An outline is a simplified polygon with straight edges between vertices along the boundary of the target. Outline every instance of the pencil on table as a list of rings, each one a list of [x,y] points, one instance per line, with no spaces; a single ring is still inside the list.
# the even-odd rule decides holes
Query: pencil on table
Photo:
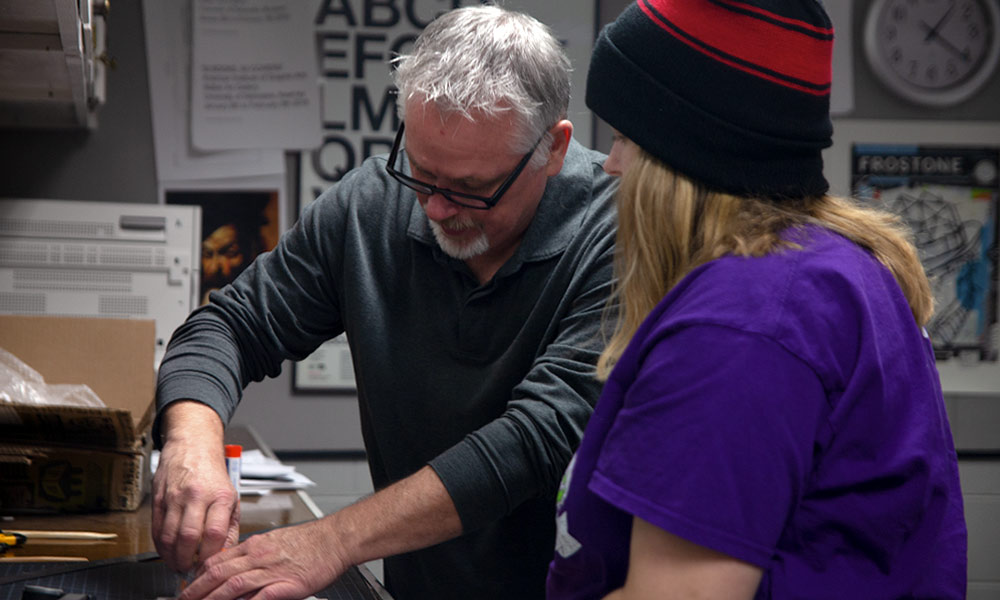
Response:
[[[85,531],[60,531],[38,530],[4,530],[6,533],[23,535],[30,539],[59,539],[82,540],[104,540],[117,539],[118,533]]]

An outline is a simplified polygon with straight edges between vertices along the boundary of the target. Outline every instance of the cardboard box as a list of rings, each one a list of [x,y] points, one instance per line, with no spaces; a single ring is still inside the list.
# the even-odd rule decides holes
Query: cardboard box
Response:
[[[149,457],[152,445],[149,432],[154,415],[154,368],[155,322],[148,320],[79,318],[29,316],[0,316],[0,346],[39,372],[47,383],[86,384],[104,401],[106,408],[69,407],[0,403],[0,510],[54,510],[58,511],[135,510],[149,489]]]
[[[133,510],[138,508],[147,490],[143,486],[148,484],[148,477],[143,473],[148,470],[148,454],[107,451],[94,448],[2,444],[0,451],[0,509],[15,511],[19,509],[43,510],[50,509],[66,512],[85,512],[99,510]]]

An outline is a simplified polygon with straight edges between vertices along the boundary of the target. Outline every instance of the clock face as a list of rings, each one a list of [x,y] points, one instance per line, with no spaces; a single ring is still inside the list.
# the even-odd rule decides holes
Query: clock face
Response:
[[[912,101],[933,106],[951,105],[966,99],[988,82],[995,71],[1000,51],[1000,11],[997,0],[875,0],[870,8],[866,29],[865,46],[868,59],[876,74],[892,91]]]

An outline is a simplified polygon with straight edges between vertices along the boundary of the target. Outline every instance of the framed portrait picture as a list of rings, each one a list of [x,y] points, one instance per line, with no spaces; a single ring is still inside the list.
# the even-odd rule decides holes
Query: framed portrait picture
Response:
[[[351,354],[346,335],[343,334],[324,343],[306,358],[296,363],[293,372],[293,392],[304,394],[350,394],[356,392],[356,385]]]
[[[167,205],[193,205],[201,207],[201,243],[199,305],[206,303],[209,293],[231,282],[260,254],[274,248],[281,233],[280,224],[279,194],[277,190],[166,189],[163,194]]]

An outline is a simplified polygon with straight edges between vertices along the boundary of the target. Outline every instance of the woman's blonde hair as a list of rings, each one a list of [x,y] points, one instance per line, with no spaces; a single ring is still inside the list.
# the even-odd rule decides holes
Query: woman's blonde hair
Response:
[[[622,178],[618,194],[619,219],[616,255],[616,287],[612,302],[617,304],[617,322],[613,333],[597,364],[598,378],[605,380],[642,321],[676,283],[697,266],[725,255],[752,257],[764,256],[780,248],[794,246],[781,238],[781,233],[791,226],[817,224],[842,235],[868,251],[891,271],[906,297],[917,324],[924,325],[933,313],[933,298],[928,280],[904,225],[892,214],[834,196],[774,200],[736,196],[708,189],[675,172],[658,159],[638,148],[637,156]]]

